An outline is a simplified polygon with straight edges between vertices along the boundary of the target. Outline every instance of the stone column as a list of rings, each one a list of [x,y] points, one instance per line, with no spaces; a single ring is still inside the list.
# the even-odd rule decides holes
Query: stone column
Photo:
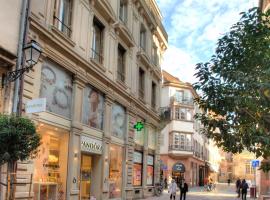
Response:
[[[133,161],[134,143],[134,132],[135,132],[133,127],[136,122],[136,120],[135,116],[131,111],[127,110],[127,116],[128,120],[127,127],[127,136],[126,140],[125,149],[126,154],[125,175],[125,199],[129,200],[130,199],[131,200],[133,196]]]
[[[111,123],[112,107],[113,101],[111,96],[107,95],[106,95],[105,99],[105,103],[104,122],[104,126],[103,145],[103,152],[102,156],[103,168],[103,172],[101,177],[102,179],[102,199],[109,199],[109,159],[110,153],[111,133]]]
[[[84,82],[80,80],[76,75],[73,82],[73,92],[72,103],[71,130],[69,139],[68,154],[68,163],[67,186],[67,200],[78,199],[79,197],[79,189],[80,169],[80,156],[81,150],[80,141],[80,137],[82,129],[81,120],[81,115],[83,99],[83,89],[85,86]]]
[[[144,198],[147,197],[147,191],[148,193],[147,188],[147,163],[148,147],[148,131],[149,125],[146,121],[145,126],[144,130],[143,128],[144,132],[144,138],[143,155],[143,178],[142,182],[143,190],[143,196]]]
[[[155,129],[155,149],[154,166],[154,183],[160,183],[161,179],[160,181],[160,133],[158,129],[156,127]]]

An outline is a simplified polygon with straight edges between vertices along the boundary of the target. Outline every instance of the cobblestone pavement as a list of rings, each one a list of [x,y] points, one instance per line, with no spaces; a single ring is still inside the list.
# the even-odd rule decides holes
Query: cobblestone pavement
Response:
[[[187,196],[186,200],[240,200],[241,198],[240,199],[236,197],[237,195],[235,191],[234,183],[229,186],[226,184],[219,183],[221,184],[217,184],[216,190],[210,192],[204,191],[204,189],[205,188],[201,187],[190,188],[190,190],[187,194]],[[170,200],[168,192],[165,190],[163,193],[163,195],[159,197],[155,197],[147,198],[147,200]],[[180,200],[180,196],[179,191],[176,196],[176,200]],[[248,194],[248,200],[251,200]]]

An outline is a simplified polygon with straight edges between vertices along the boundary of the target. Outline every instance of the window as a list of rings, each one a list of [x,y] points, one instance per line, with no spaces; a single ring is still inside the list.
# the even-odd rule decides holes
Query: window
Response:
[[[125,82],[125,54],[126,50],[120,45],[118,45],[118,58],[117,73],[117,79],[123,82]]]
[[[147,158],[147,185],[153,185],[154,181],[154,156],[152,155],[148,155]]]
[[[141,24],[140,33],[140,47],[145,50],[146,50],[146,30],[144,26],[142,25]]]
[[[120,0],[119,16],[119,18],[122,22],[126,23],[127,21],[127,2],[124,0]]]
[[[176,91],[175,94],[175,101],[180,102],[182,102],[183,98],[183,91]]]
[[[246,174],[254,174],[254,169],[251,164],[251,161],[246,161],[246,166],[245,164],[246,170]]]
[[[135,151],[134,150],[133,159],[133,185],[136,186],[141,186],[142,184],[142,160],[143,154],[141,152]]]
[[[71,36],[71,25],[72,7],[72,0],[56,0],[55,3],[54,21],[54,25],[61,31],[69,37]]]
[[[192,119],[192,112],[191,110],[186,108],[182,108],[176,107],[175,110],[175,119],[180,120],[186,120],[191,121]]]
[[[123,149],[122,147],[117,145],[111,144],[110,147],[110,154],[109,173],[109,198],[121,198],[122,188],[122,168],[123,158],[122,160],[123,153]]]
[[[153,81],[152,83],[151,98],[151,104],[152,108],[156,108],[156,85]]]
[[[103,33],[104,27],[102,23],[95,17],[94,16],[93,25],[93,31],[92,48],[92,58],[96,61],[101,64],[103,63]]]
[[[158,61],[158,48],[154,45],[152,48],[152,63],[157,66],[158,66],[159,62]]]
[[[145,85],[145,74],[144,69],[143,71],[140,67],[139,70],[139,97],[142,99],[144,99]]]

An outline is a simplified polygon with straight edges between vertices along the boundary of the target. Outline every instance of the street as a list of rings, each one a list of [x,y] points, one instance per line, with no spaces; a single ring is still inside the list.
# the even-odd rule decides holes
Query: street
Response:
[[[226,184],[221,183],[216,185],[216,190],[211,192],[204,191],[204,189],[205,188],[201,187],[190,188],[190,190],[187,194],[187,196],[186,200],[236,200],[239,198],[236,198],[237,195],[235,191],[235,187],[233,183],[229,186]],[[162,200],[170,200],[169,195],[167,192],[167,190],[165,190],[162,196],[158,197],[155,197],[147,198],[147,200],[157,199]],[[180,196],[179,192],[177,192],[176,200],[179,200]],[[248,200],[250,199],[248,194]]]

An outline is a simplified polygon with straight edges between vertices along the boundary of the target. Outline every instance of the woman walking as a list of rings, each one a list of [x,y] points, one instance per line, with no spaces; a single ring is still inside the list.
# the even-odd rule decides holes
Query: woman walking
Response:
[[[172,198],[175,200],[177,188],[177,184],[176,184],[174,179],[172,179],[169,189],[170,196],[170,200],[172,200]]]

